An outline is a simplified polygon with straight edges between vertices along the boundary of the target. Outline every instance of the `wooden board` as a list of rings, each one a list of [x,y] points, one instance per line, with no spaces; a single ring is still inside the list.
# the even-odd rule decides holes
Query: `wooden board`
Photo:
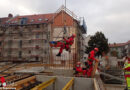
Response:
[[[95,62],[95,63],[93,67],[93,71],[91,77],[93,78],[95,75],[98,65],[99,62]]]

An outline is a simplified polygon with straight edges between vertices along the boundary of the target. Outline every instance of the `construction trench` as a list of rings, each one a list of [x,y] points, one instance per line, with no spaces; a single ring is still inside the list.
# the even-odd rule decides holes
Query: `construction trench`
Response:
[[[33,76],[29,75],[31,76],[27,75],[15,75],[13,76],[5,76],[5,78],[7,82],[7,84],[11,82],[15,82],[14,83],[7,86],[6,88],[16,88],[16,90],[40,90],[44,89],[49,90],[66,90],[70,89],[75,90],[99,90],[97,89],[93,89],[99,87],[95,85],[97,85],[94,79],[88,78],[78,78],[68,77],[58,76],[60,77],[54,76],[49,76],[39,75]],[[18,85],[15,85],[16,84]],[[14,85],[16,86],[13,86]]]
[[[38,73],[42,75],[28,74],[27,73],[25,74],[17,74],[19,73],[12,75],[7,75],[1,74],[1,76],[4,76],[7,84],[7,87],[5,88],[11,88],[9,89],[13,88],[17,90],[40,90],[44,89],[49,90],[68,90],[69,88],[73,90],[99,90],[94,88],[98,88],[98,84],[97,84],[95,79],[87,78],[70,77],[58,76],[50,76],[43,75],[41,74],[43,73]]]
[[[124,83],[123,79],[115,77],[109,74],[103,73],[103,72],[99,74],[95,74],[94,78],[79,77],[75,77],[73,76],[74,70],[70,70],[56,69],[49,68],[43,64],[28,63],[16,64],[9,63],[7,64],[4,63],[4,65],[0,65],[0,69],[1,73],[0,76],[4,76],[5,80],[7,84],[7,87],[5,87],[6,90],[6,88],[13,90],[44,90],[42,89],[49,90],[123,90],[125,87],[126,86],[122,84],[118,85],[120,84],[111,85],[113,84],[105,84],[101,79],[100,74],[101,74],[110,78],[110,77],[116,80],[123,81]],[[5,88],[1,88],[0,90],[2,90]]]

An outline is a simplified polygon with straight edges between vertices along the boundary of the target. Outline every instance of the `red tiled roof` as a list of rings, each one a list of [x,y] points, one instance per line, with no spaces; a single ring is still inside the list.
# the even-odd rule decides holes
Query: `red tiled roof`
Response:
[[[119,47],[124,46],[130,43],[130,39],[129,41],[125,43],[121,43],[109,44],[109,47]]]
[[[130,39],[129,41],[126,43],[130,43]]]
[[[3,17],[5,18],[0,18],[0,24],[2,25],[6,24],[6,21],[10,19],[9,17]]]
[[[50,14],[42,14],[30,15],[20,16],[16,16],[14,19],[10,20],[9,24],[19,24],[20,20],[20,19],[25,18],[27,18],[27,24],[35,24],[44,23],[48,23],[52,18],[53,20],[53,16],[56,14],[52,13]]]

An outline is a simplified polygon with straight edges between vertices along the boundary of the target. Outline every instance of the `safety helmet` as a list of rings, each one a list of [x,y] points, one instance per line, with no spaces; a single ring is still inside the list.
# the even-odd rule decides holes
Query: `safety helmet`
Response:
[[[76,35],[74,34],[71,35],[74,37],[76,37]]]
[[[99,49],[98,48],[94,48],[95,51],[99,51]]]

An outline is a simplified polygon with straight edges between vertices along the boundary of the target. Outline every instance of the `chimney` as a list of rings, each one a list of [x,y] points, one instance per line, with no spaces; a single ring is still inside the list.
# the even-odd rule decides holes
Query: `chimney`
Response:
[[[9,18],[12,18],[13,16],[10,12],[8,15]]]

